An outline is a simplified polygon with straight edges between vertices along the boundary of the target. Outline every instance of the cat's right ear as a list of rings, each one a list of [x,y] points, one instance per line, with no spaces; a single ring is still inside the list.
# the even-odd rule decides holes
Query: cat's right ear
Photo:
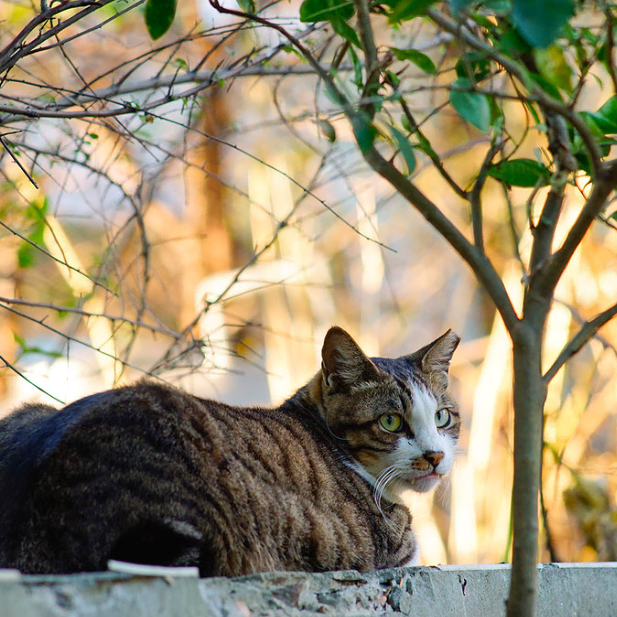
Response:
[[[334,326],[327,332],[322,349],[322,374],[324,388],[330,393],[340,390],[347,391],[353,386],[361,382],[369,381],[376,377],[378,369],[364,353],[350,335],[340,327]]]
[[[441,385],[443,388],[447,388],[449,380],[448,373],[451,359],[460,341],[460,337],[455,333],[449,330],[431,343],[414,353],[406,357],[407,362],[417,363],[423,371],[432,377],[434,383]]]

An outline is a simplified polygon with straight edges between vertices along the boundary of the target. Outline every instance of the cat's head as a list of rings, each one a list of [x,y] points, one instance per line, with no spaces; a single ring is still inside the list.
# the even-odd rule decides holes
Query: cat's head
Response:
[[[322,368],[320,381],[322,409],[330,431],[337,437],[345,441],[358,464],[357,470],[374,484],[376,495],[380,499],[384,493],[391,498],[407,488],[423,493],[434,487],[442,477],[450,471],[460,426],[458,406],[448,391],[448,370],[451,358],[460,340],[456,334],[450,331],[414,353],[394,359],[368,358],[349,334],[339,327],[333,327],[327,332],[322,349]]]

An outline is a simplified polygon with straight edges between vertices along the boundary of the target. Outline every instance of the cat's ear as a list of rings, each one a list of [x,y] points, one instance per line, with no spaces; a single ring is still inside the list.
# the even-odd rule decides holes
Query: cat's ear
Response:
[[[453,354],[460,341],[460,337],[455,333],[449,330],[431,343],[406,358],[409,362],[418,363],[423,371],[431,376],[445,388],[448,384],[448,371]]]
[[[327,332],[322,349],[322,373],[324,386],[331,392],[338,390],[347,390],[352,386],[361,382],[369,381],[377,376],[378,369],[364,353],[350,335],[340,327],[334,326]]]

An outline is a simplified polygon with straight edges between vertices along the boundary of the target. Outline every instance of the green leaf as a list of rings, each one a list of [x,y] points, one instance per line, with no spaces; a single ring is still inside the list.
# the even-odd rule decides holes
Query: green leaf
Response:
[[[562,29],[574,12],[574,0],[513,0],[512,19],[516,27],[525,40],[533,47],[548,47],[559,35]]]
[[[594,137],[600,137],[606,135],[617,133],[617,123],[608,119],[599,113],[595,112],[587,112],[583,111],[578,113],[590,128]]]
[[[38,246],[42,246],[44,242],[44,234],[46,227],[45,217],[48,207],[47,199],[42,204],[32,203],[28,206],[25,212],[26,219],[33,222],[27,237],[28,241],[23,241],[18,250],[17,254],[18,264],[20,268],[27,268],[33,266],[39,253]]]
[[[495,99],[490,99],[489,104],[491,112],[491,126],[495,134],[497,134],[501,132],[503,128],[505,120],[505,117],[502,109]]]
[[[544,79],[553,85],[569,94],[572,92],[572,84],[571,80],[572,74],[572,70],[570,66],[566,61],[562,47],[555,45],[549,47],[534,50],[533,54],[540,73]]]
[[[544,92],[553,98],[562,102],[563,98],[558,88],[554,84],[547,80],[541,75],[539,73],[529,72],[526,74],[530,81],[530,83],[525,85],[532,87],[531,81],[532,83],[540,87]]]
[[[415,64],[419,68],[426,73],[435,74],[437,71],[436,67],[432,59],[420,51],[413,49],[401,49],[392,47],[390,48],[398,61],[404,61],[408,60]]]
[[[352,45],[356,46],[357,48],[361,48],[361,43],[354,29],[338,14],[333,14],[330,18],[330,22],[335,32],[345,39]]]
[[[502,182],[508,186],[514,186],[530,188],[535,186],[539,182],[543,185],[547,184],[550,176],[550,171],[543,165],[532,159],[520,158],[522,159],[511,159],[503,161],[492,167],[488,170],[488,175]]]
[[[22,354],[31,353],[35,353],[43,355],[50,357],[57,358],[61,357],[61,353],[43,349],[39,347],[33,346],[28,345],[27,341],[16,333],[13,333],[14,340],[21,350]]]
[[[464,11],[473,5],[478,1],[476,0],[448,0],[452,14],[456,15]]]
[[[391,132],[396,142],[398,148],[405,161],[407,169],[407,175],[411,175],[415,168],[416,164],[416,157],[407,137],[402,133],[392,126],[389,126]]]
[[[471,91],[451,90],[449,96],[450,102],[459,116],[483,132],[488,133],[490,128],[491,118],[491,112],[489,103],[487,97],[483,94]],[[451,86],[462,89],[467,88],[471,89],[471,84],[466,78],[459,78]]]
[[[329,121],[325,120],[321,120],[317,122],[321,132],[328,141],[332,142],[336,141],[336,132],[334,127]]]
[[[417,148],[426,154],[435,162],[440,161],[439,157],[435,151],[426,137],[421,133],[416,133],[419,141]]]
[[[25,241],[19,247],[17,254],[18,266],[23,269],[31,267],[35,264],[37,256],[40,252],[38,246],[42,245],[44,241],[45,222],[39,222],[35,227],[28,237],[29,242]]]
[[[400,79],[398,75],[391,71],[387,69],[384,72],[385,77],[387,77],[388,82],[391,84],[394,89],[397,89],[400,84]]]
[[[307,23],[313,23],[323,21],[330,21],[334,16],[338,16],[345,21],[352,17],[354,10],[352,3],[347,0],[304,0],[300,7],[300,21]]]
[[[147,0],[145,8],[145,20],[149,35],[154,40],[160,38],[170,27],[175,16],[177,3],[176,0]]]
[[[605,131],[605,134],[617,132],[617,95],[614,95],[603,104],[593,116],[598,116],[605,122],[601,128]]]
[[[353,132],[360,149],[363,154],[369,151],[372,147],[378,132],[374,125],[370,121],[368,117],[364,115],[358,115],[353,118],[352,123]]]
[[[472,78],[475,84],[485,79],[490,74],[491,68],[489,59],[485,53],[473,50],[463,54],[455,66],[455,71],[458,77],[463,78]]]
[[[409,20],[420,15],[424,14],[429,7],[434,4],[437,0],[397,0],[399,1],[389,3],[393,9],[389,16],[390,23],[395,23],[400,21]]]
[[[515,28],[509,28],[502,36],[501,33],[497,42],[500,50],[507,53],[512,56],[517,57],[524,53],[530,52],[531,48],[527,42]]]
[[[22,269],[26,269],[30,267],[34,264],[35,260],[35,255],[36,249],[27,242],[22,243],[17,252],[17,257],[18,267]]]
[[[359,90],[362,90],[364,85],[363,79],[362,64],[357,54],[351,45],[348,50],[348,54],[351,60],[352,65],[354,69],[354,77],[353,82]]]
[[[236,0],[238,5],[243,12],[251,14],[256,14],[256,9],[254,0]]]

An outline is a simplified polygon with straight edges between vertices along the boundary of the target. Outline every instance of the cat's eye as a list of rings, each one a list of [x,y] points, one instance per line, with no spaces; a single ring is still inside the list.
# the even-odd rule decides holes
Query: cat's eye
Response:
[[[435,417],[435,423],[438,428],[446,428],[450,424],[451,420],[451,412],[447,409],[441,409],[436,412]]]
[[[403,422],[401,416],[397,414],[384,414],[378,419],[382,427],[389,432],[397,432],[401,429]]]

